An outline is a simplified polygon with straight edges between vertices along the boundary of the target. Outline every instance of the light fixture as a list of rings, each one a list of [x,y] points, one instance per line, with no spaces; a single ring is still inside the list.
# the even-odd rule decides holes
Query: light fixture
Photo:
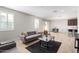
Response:
[[[53,10],[54,14],[55,13],[59,12],[57,10]]]
[[[60,12],[63,13],[65,11],[63,10],[53,10],[54,13]]]

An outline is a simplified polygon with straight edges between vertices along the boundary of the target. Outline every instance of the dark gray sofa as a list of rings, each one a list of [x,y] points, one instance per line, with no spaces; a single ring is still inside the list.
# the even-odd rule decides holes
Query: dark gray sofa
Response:
[[[12,49],[12,48],[16,47],[16,42],[14,41],[10,41],[12,42],[0,43],[0,52],[2,52],[6,50]]]
[[[39,37],[41,37],[41,34],[37,33],[35,32],[37,31],[29,31],[31,32],[27,32],[27,36],[25,36],[23,42],[24,44],[28,44],[28,43],[33,41],[38,40]]]

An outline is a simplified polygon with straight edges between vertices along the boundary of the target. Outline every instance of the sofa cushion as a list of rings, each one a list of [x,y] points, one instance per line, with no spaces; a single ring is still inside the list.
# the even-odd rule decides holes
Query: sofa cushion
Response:
[[[27,34],[28,36],[36,34],[36,31],[30,31],[32,32],[27,32]]]
[[[40,36],[42,34],[36,34],[28,36],[27,35],[26,39],[29,39]]]
[[[27,32],[21,32],[21,35],[27,36]]]

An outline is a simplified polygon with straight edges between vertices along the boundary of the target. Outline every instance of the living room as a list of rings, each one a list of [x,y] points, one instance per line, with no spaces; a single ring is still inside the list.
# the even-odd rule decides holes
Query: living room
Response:
[[[3,51],[4,53],[6,52],[13,53],[11,52],[16,53],[20,52],[25,53],[31,53],[31,51],[29,51],[26,47],[30,45],[32,45],[38,41],[40,40],[37,40],[27,44],[24,44],[25,41],[23,41],[22,36],[27,34],[27,32],[32,32],[32,34],[35,34],[31,31],[37,31],[35,32],[40,34],[44,32],[44,30],[47,30],[50,34],[51,35],[53,36],[53,40],[60,42],[62,43],[60,44],[59,49],[57,46],[57,49],[55,48],[56,51],[53,52],[64,53],[76,53],[77,51],[78,50],[74,48],[75,40],[75,36],[74,34],[78,32],[78,7],[69,7],[65,6],[67,7],[62,6],[64,7],[60,6],[61,7],[53,6],[54,7],[50,6],[52,7],[48,6],[44,6],[40,7],[42,6],[37,7],[29,6],[0,6],[0,10],[1,22],[4,22],[0,24],[0,41],[3,45],[5,42],[16,41],[16,49],[11,48],[13,49]],[[75,23],[77,24],[72,23],[74,24],[70,23],[75,21],[72,20],[76,20]],[[7,18],[8,19],[7,21],[5,24],[4,20],[5,22]],[[37,53],[40,53],[38,52],[40,51],[36,52],[38,50],[34,51]],[[32,48],[32,52],[34,52],[33,49]],[[50,53],[52,53],[51,50]],[[71,20],[73,21],[68,21]],[[38,49],[40,48],[36,48]],[[9,25],[6,25],[7,24]]]

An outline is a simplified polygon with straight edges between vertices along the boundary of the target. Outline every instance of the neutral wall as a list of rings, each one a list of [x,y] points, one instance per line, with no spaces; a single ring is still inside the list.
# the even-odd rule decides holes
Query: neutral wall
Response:
[[[79,32],[79,17],[78,19],[78,34]]]
[[[78,34],[79,32],[79,7],[77,11],[77,15],[78,23],[77,21],[78,29]]]
[[[51,27],[50,27],[52,31],[52,28],[58,28],[59,30],[59,32],[67,32],[68,30],[67,31],[68,27],[67,24],[67,20],[63,19],[65,20],[52,20],[51,23]]]
[[[59,32],[66,33],[68,33],[68,29],[78,29],[77,26],[68,26],[68,20],[67,19],[64,19],[60,20],[52,20],[50,24],[51,24],[50,27],[52,31],[52,28],[58,28],[59,30]]]
[[[34,19],[37,17],[26,14],[16,11],[2,7],[0,7],[0,11],[6,12],[9,13],[13,13],[14,15],[14,26],[15,24],[14,28],[15,27],[13,31],[0,31],[0,42],[5,41],[15,40],[18,36],[19,38],[19,36],[21,32],[34,31],[35,30],[34,25]],[[39,18],[40,22],[40,26],[39,27],[40,31],[43,31],[41,29],[43,26],[42,27],[43,23],[42,19]]]

